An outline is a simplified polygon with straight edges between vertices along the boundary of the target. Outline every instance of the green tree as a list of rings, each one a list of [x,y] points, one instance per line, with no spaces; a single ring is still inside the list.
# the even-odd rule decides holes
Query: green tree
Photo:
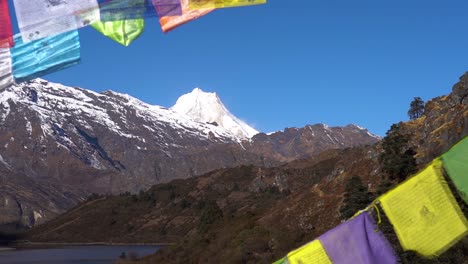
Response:
[[[343,203],[340,209],[340,215],[341,219],[345,220],[350,218],[357,212],[365,208],[369,205],[372,200],[371,194],[368,192],[368,188],[362,182],[361,178],[357,176],[354,176],[347,180],[345,187],[345,191]]]
[[[220,209],[215,201],[210,200],[203,203],[204,205],[201,213],[200,220],[198,228],[199,233],[206,233],[211,225],[215,223],[217,221],[223,218],[223,213],[221,209]]]
[[[406,179],[410,175],[416,172],[417,168],[416,161],[414,157],[416,153],[409,145],[410,136],[402,133],[401,129],[399,124],[393,124],[388,132],[387,130],[386,137],[382,141],[383,152],[381,154],[379,158],[382,169],[389,177],[392,180],[397,180],[400,182]]]
[[[425,105],[423,100],[419,97],[414,97],[413,101],[410,104],[410,108],[408,111],[408,115],[411,120],[417,119],[417,118],[421,117],[424,111]]]

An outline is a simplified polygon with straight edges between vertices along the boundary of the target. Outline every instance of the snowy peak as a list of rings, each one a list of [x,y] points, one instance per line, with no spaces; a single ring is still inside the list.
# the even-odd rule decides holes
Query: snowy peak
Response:
[[[229,112],[216,93],[205,92],[199,88],[195,88],[192,92],[182,95],[171,109],[178,113],[186,115],[195,121],[205,123],[216,124],[232,133],[235,136],[243,139],[252,137],[259,133],[257,131],[239,119]]]

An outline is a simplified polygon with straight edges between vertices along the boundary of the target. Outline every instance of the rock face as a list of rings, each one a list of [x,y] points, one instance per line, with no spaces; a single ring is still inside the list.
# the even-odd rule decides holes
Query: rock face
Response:
[[[0,197],[0,224],[16,223],[20,225],[30,226],[54,216],[75,204],[91,193],[109,193],[136,192],[156,184],[176,179],[193,177],[216,169],[248,164],[268,167],[300,157],[305,157],[330,148],[341,148],[377,142],[378,138],[355,126],[330,129],[323,125],[312,126],[301,129],[290,129],[270,135],[262,134],[249,138],[257,132],[228,112],[217,96],[205,93],[198,89],[179,100],[173,109],[147,104],[131,96],[110,91],[99,93],[75,87],[68,87],[39,79],[13,86],[0,93],[0,176],[2,181]],[[182,111],[180,106],[193,106],[190,111]],[[11,201],[16,201],[17,206],[13,206]]]
[[[453,86],[452,91],[449,95],[437,97],[427,102],[422,117],[403,124],[402,128],[408,131],[412,136],[412,142],[413,148],[417,151],[418,163],[425,163],[430,161],[443,153],[456,143],[468,135],[468,73],[460,77],[460,81]]]

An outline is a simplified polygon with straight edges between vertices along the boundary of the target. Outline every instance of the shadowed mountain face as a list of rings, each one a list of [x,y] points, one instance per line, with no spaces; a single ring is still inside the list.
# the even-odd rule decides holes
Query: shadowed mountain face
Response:
[[[340,223],[339,209],[343,202],[345,183],[353,176],[359,176],[374,198],[383,180],[379,158],[382,149],[379,143],[371,146],[326,150],[311,157],[271,167],[242,166],[216,170],[195,178],[175,180],[169,183],[155,185],[146,192],[99,198],[83,203],[57,218],[30,231],[27,237],[33,241],[58,242],[62,241],[85,242],[105,241],[120,242],[174,242],[177,244],[137,263],[270,263],[290,251],[322,234]],[[412,135],[410,145],[418,154],[418,167],[422,168],[431,160],[440,155],[454,144],[468,135],[468,103],[466,96],[468,89],[468,73],[455,85],[451,94],[433,99],[427,103],[425,112],[421,118],[400,124],[403,131]],[[335,129],[343,133],[346,128],[327,128],[321,124],[300,129],[287,129],[283,132],[271,135],[260,134],[254,137],[249,144],[256,145],[255,141],[261,139],[262,144],[272,149],[277,148],[280,157],[290,155],[293,148],[285,147],[290,142],[300,142],[309,130],[314,130],[314,134],[320,138],[328,138],[327,134],[334,140],[338,139]],[[462,242],[462,250],[466,250],[467,240]],[[392,244],[399,245],[394,233]],[[459,263],[448,260],[436,263]],[[351,125],[348,129],[360,129]],[[270,145],[266,144],[268,138]]]
[[[68,87],[39,79],[33,81],[13,86],[0,93],[0,187],[0,224],[14,223],[24,226],[31,226],[45,221],[69,208],[92,193],[116,194],[128,191],[136,192],[156,184],[180,178],[189,178],[217,169],[251,164],[268,167],[298,158],[307,157],[327,149],[347,147],[375,143],[379,139],[363,129],[353,125],[341,128],[329,128],[322,124],[299,129],[289,129],[269,135],[261,134],[248,138],[257,132],[229,112],[216,95],[205,93],[198,88],[176,103],[178,111],[159,106],[150,105],[130,96],[109,91],[98,93],[75,87]],[[216,123],[226,119],[226,124]],[[189,109],[187,113],[181,113],[185,108]]]

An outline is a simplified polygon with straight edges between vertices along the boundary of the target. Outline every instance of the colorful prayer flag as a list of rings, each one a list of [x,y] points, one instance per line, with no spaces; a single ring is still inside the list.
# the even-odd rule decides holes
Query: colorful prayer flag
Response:
[[[0,91],[5,89],[9,87],[9,86],[13,84],[12,68],[11,61],[10,49],[6,48],[0,48]]]
[[[190,1],[189,3],[190,9],[211,8],[220,8],[235,7],[244,6],[255,5],[264,4],[268,1],[264,0],[189,0]]]
[[[468,137],[466,137],[453,147],[446,153],[442,156],[444,167],[450,177],[455,185],[464,201],[468,204]]]
[[[127,20],[115,21],[99,22],[93,23],[91,26],[104,35],[108,37],[125,46],[127,46],[137,38],[141,35],[144,30],[145,23],[144,19],[131,19]]]
[[[11,21],[10,15],[9,11],[8,0],[0,0],[0,48],[8,48],[13,46],[14,45],[13,40],[13,35]]]
[[[411,250],[427,257],[431,257],[439,255],[468,233],[468,223],[443,177],[441,160],[435,160],[430,166],[379,198],[382,206],[393,226],[402,246],[406,250]]]
[[[58,35],[41,39],[26,43],[23,42],[20,35],[15,35],[15,47],[11,48],[11,53],[13,68],[13,75],[17,82],[25,81],[47,74],[67,68],[80,62],[80,44],[77,30]]]
[[[332,263],[319,240],[315,240],[310,243],[304,246],[289,253],[287,257],[290,264],[332,264]]]
[[[209,13],[215,9],[211,8],[207,8],[190,10],[189,5],[189,0],[180,0],[182,11],[181,15],[160,16],[160,24],[163,32],[168,32],[173,29],[186,23],[196,19]],[[161,13],[156,9],[159,15]]]
[[[364,212],[353,218],[343,223],[319,237],[319,239],[331,261],[335,264],[345,264],[349,263],[370,264],[376,263],[383,264],[395,264],[398,260],[393,249],[388,241],[380,231],[379,232],[372,217],[368,212]]]
[[[97,0],[13,0],[14,2],[19,28],[24,42],[27,42],[70,31],[83,27],[100,20],[99,11]]]

